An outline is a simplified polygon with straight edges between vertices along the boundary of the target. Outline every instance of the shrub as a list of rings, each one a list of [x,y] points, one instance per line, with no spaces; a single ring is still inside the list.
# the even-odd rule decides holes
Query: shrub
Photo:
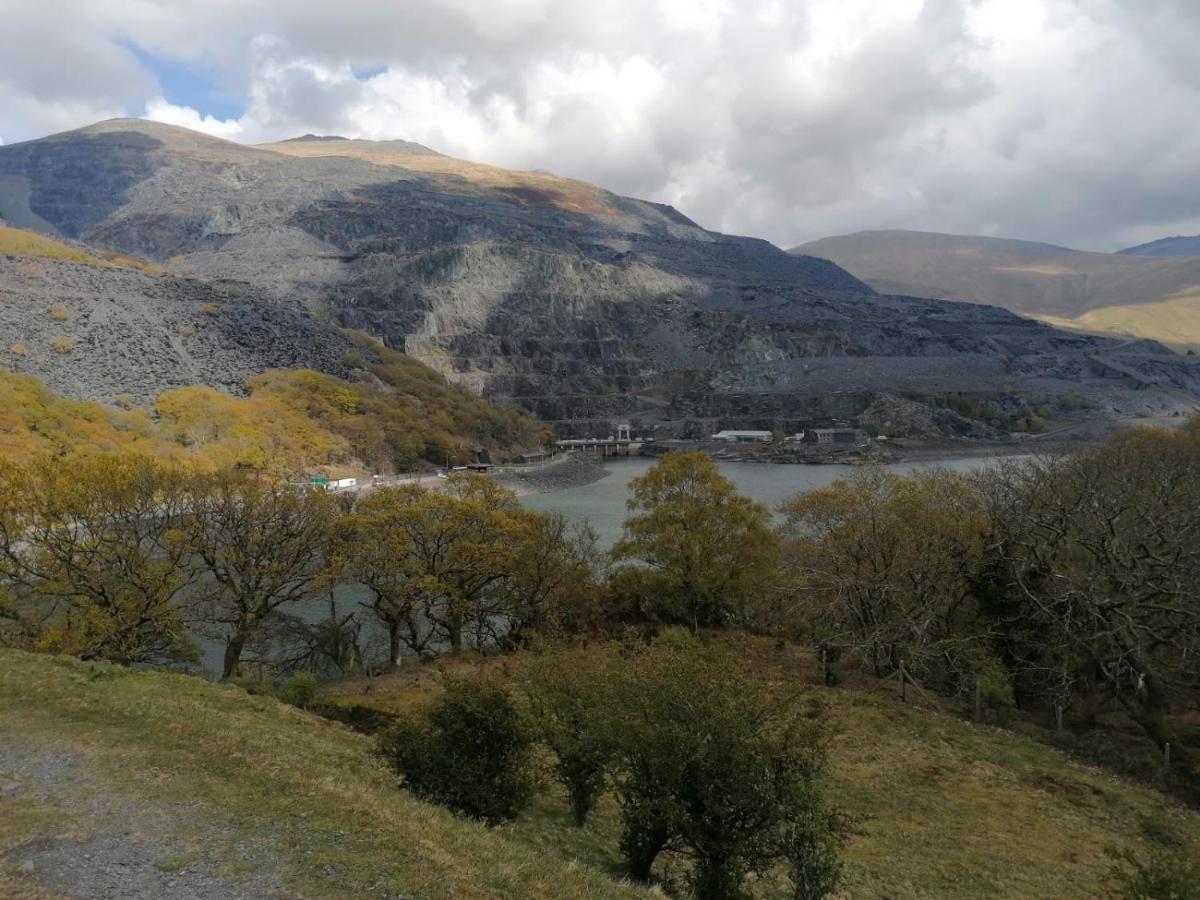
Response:
[[[9,352],[16,356],[21,357],[27,356],[28,351],[27,347],[24,343],[18,342],[11,345]]]
[[[205,303],[200,305],[198,309],[200,313],[207,315],[218,315],[220,311],[220,307],[214,303]]]
[[[1111,875],[1114,896],[1128,900],[1188,900],[1195,897],[1197,887],[1200,883],[1200,863],[1178,850],[1155,849],[1142,859],[1129,852],[1113,854],[1116,862]]]
[[[194,335],[197,330],[195,326],[189,323],[185,323],[178,326],[176,330],[178,335],[186,337]]]
[[[354,348],[343,353],[341,359],[342,364],[348,368],[355,369],[361,369],[365,367],[365,358],[362,352]]]
[[[302,671],[293,674],[286,680],[279,685],[276,691],[278,698],[284,702],[302,709],[308,709],[316,696],[319,685],[314,675],[308,672]]]
[[[600,669],[604,658],[583,649],[546,654],[529,669],[526,682],[526,694],[538,734],[554,756],[553,772],[567,793],[574,823],[583,826],[606,786],[615,755],[615,744],[603,718],[610,699],[605,696],[609,682]]]
[[[341,703],[323,698],[318,698],[309,705],[308,709],[324,718],[341,723],[357,732],[370,735],[376,735],[397,723],[397,715],[367,705],[355,703]]]
[[[534,790],[530,758],[532,734],[509,695],[500,687],[482,680],[448,679],[445,691],[425,714],[398,722],[381,736],[378,750],[390,766],[403,777],[405,786],[420,798],[441,804],[458,813],[493,826],[516,817],[527,804]]]
[[[57,336],[52,339],[51,344],[55,351],[63,354],[71,352],[75,346],[75,341],[69,337],[61,336]]]
[[[68,317],[68,313],[65,307],[60,304],[55,304],[50,308],[49,313],[50,318],[55,321],[65,321]]]

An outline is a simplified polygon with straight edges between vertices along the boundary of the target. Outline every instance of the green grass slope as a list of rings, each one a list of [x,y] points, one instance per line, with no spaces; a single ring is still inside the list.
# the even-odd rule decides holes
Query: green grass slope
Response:
[[[406,796],[372,757],[370,740],[275,701],[183,676],[138,672],[0,650],[0,774],[24,784],[17,799],[0,799],[0,855],[46,838],[82,839],[116,830],[158,843],[164,868],[201,859],[232,880],[268,876],[289,897],[634,897],[651,895],[618,881],[617,807],[607,798],[586,830],[571,828],[563,798],[547,786],[530,811],[514,824],[489,831]],[[1013,733],[902,704],[886,691],[823,690],[838,730],[831,749],[833,800],[858,820],[847,849],[846,897],[1096,897],[1104,894],[1110,847],[1144,852],[1161,845],[1183,854],[1200,854],[1200,816],[1147,788],[1077,764],[1056,750]],[[369,699],[393,710],[408,709],[429,696],[427,677],[377,679]],[[40,896],[19,869],[0,863],[0,895]],[[778,884],[769,879],[756,887],[759,897],[783,897]],[[355,697],[355,682],[337,688],[343,701]]]
[[[113,832],[170,848],[158,865],[167,870],[183,859],[212,861],[218,873],[236,882],[268,875],[284,896],[335,898],[366,896],[438,898],[609,898],[646,896],[604,874],[553,856],[410,798],[372,756],[371,740],[274,701],[186,676],[139,672],[0,650],[0,762],[13,753],[34,770],[16,799],[0,799],[0,853],[38,838],[82,839]],[[17,868],[0,869],[0,897],[31,889]]]

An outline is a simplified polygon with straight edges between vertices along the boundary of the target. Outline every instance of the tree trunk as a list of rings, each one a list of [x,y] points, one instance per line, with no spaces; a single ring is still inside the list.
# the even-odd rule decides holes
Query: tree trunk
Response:
[[[226,680],[233,676],[239,668],[241,657],[245,644],[249,638],[249,634],[244,632],[236,632],[227,639],[224,653],[222,679]]]
[[[401,636],[400,624],[395,621],[389,621],[388,626],[389,648],[389,657],[387,667],[388,672],[394,671],[397,665],[400,652]]]
[[[1128,706],[1131,717],[1157,745],[1161,751],[1170,743],[1172,767],[1191,772],[1191,756],[1177,736],[1168,719],[1170,707],[1165,688],[1156,676],[1146,674],[1143,686],[1145,694],[1141,703],[1132,703]]]
[[[656,826],[639,828],[633,835],[627,832],[622,842],[622,846],[627,860],[629,876],[635,881],[644,883],[649,881],[654,863],[667,842],[669,830],[661,824]]]

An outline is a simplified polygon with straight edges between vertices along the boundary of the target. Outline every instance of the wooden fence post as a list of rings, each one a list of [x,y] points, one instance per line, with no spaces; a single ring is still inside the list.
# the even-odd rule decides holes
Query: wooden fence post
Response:
[[[1164,765],[1167,770],[1170,770],[1171,763],[1170,742],[1164,742]]]
[[[974,719],[976,723],[981,722],[982,718],[981,691],[980,678],[977,674],[974,685]]]
[[[1061,733],[1063,729],[1063,708],[1061,704],[1055,703],[1055,716],[1056,732]]]
[[[904,662],[902,659],[899,664],[900,693],[902,702],[907,702],[907,683],[906,685],[907,679]]]

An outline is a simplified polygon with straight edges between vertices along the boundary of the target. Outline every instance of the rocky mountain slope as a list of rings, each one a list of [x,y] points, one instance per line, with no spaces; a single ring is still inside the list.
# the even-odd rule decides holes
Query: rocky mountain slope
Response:
[[[793,253],[809,254],[836,262],[880,291],[997,305],[1059,326],[1092,332],[1131,335],[1183,346],[1200,343],[1200,258],[1162,252],[1137,253],[1138,247],[1118,254],[1084,252],[1035,242],[908,231],[867,231],[849,235],[829,237],[794,248]]]
[[[244,284],[201,280],[109,264],[60,243],[53,255],[43,244],[36,253],[4,253],[4,242],[0,241],[0,367],[35,376],[57,393],[76,399],[93,399],[110,402],[123,395],[138,403],[148,402],[167,389],[202,383],[237,394],[250,377],[272,368],[312,368],[345,378],[351,373],[342,359],[355,347],[347,337],[301,305],[277,300]]]
[[[566,434],[605,434],[621,419],[666,433],[705,433],[716,424],[787,428],[857,414],[880,394],[1001,393],[1034,402],[1080,392],[1095,398],[1105,412],[1186,406],[1200,385],[1200,371],[1156,346],[1060,332],[996,308],[882,295],[834,264],[808,255],[790,255],[763,241],[708,232],[674,210],[541,172],[515,172],[454,160],[408,142],[370,142],[311,137],[251,148],[180,129],[136,120],[115,120],[24,144],[0,147],[0,216],[12,223],[150,260],[179,275],[246,282],[248,291],[290,308],[299,303],[380,337],[487,396],[515,400]]]

